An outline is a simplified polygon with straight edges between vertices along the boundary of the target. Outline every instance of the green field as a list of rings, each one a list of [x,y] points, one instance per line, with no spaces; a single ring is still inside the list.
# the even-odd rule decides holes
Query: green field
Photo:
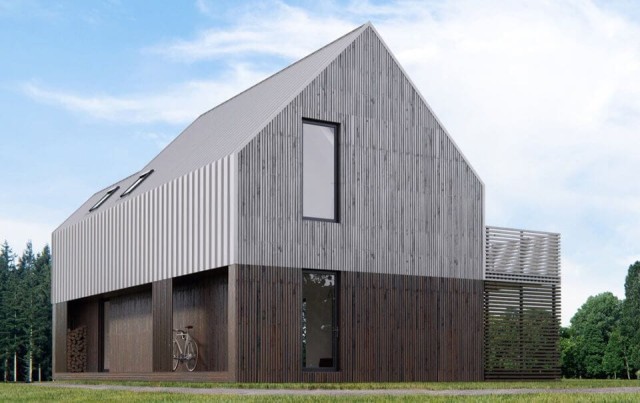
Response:
[[[166,393],[111,390],[93,390],[7,383],[0,383],[0,401],[73,401],[77,402],[94,401],[168,401],[172,402],[183,401],[355,401],[461,401],[477,401],[481,402],[498,401],[532,402],[566,402],[639,401],[640,394],[620,393],[601,394],[577,393],[572,394],[540,393],[520,395],[456,396],[438,396],[410,395],[398,396],[388,395],[366,396],[295,396],[281,395],[259,396],[245,396],[228,394],[214,395],[204,395],[180,393]],[[117,382],[100,382],[101,385],[170,386],[205,388],[206,387],[292,389],[418,389],[439,390],[502,389],[540,388],[549,389],[586,388],[608,388],[640,386],[640,381],[600,380],[567,380],[552,382],[493,382],[471,383],[391,383],[375,384],[371,383],[359,384],[237,384],[167,383]]]

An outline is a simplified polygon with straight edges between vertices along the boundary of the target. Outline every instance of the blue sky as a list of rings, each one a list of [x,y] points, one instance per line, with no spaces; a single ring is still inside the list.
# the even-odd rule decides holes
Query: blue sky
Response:
[[[199,114],[366,21],[371,20],[486,184],[487,224],[550,231],[562,233],[563,320],[565,324],[589,295],[609,290],[622,297],[627,267],[640,257],[640,13],[636,2],[548,1],[516,2],[508,1],[288,2],[178,1],[0,1],[0,168],[3,189],[0,193],[0,240],[6,239],[18,253],[30,238],[38,250],[49,242],[51,232],[94,192],[140,169]]]

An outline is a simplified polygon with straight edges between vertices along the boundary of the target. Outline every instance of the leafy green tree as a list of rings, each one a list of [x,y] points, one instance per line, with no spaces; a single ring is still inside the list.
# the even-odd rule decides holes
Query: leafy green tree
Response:
[[[578,357],[577,345],[575,336],[572,327],[562,327],[560,330],[560,340],[561,362],[561,368],[562,376],[568,378],[575,378],[580,377],[583,371],[580,363]]]
[[[618,327],[622,311],[622,302],[609,291],[598,295],[589,297],[570,321],[575,335],[576,351],[577,355],[579,376],[594,378],[606,378],[610,373],[604,364],[604,357],[611,335]]]
[[[625,341],[621,335],[620,326],[616,326],[610,334],[608,342],[603,355],[603,368],[606,373],[612,374],[614,379],[619,377],[617,375],[624,372],[629,380],[630,376],[627,358],[627,351]]]

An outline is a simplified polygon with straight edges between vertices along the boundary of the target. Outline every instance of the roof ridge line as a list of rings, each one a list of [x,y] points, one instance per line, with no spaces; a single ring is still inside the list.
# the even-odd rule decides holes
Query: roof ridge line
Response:
[[[188,125],[170,142],[161,150],[161,152],[151,159],[143,168],[143,169],[151,166],[156,159],[176,141],[193,125],[206,115],[226,104],[265,82],[307,59],[358,30],[366,26],[371,26],[370,22],[363,24],[316,50],[302,58],[297,60],[294,62],[279,70],[260,81],[220,103],[212,108],[202,113]],[[237,152],[238,148],[236,148],[233,152]]]
[[[263,79],[251,86],[219,104],[198,116],[197,120],[202,116],[225,104],[242,95],[252,89],[269,80],[275,76],[278,75],[295,66],[326,48],[341,40],[369,23],[361,25],[322,47],[316,50],[302,58],[301,58]]]
[[[232,152],[234,154],[238,152],[254,139],[261,130],[276,116],[305,88],[330,64],[336,59],[334,58],[323,64],[314,73],[309,75],[311,77],[303,83],[293,96],[284,101],[269,117],[265,119],[264,123],[260,125],[260,128],[247,139],[238,145]],[[268,78],[269,79],[293,66],[333,44],[354,33],[359,30],[363,32],[368,28],[373,28],[371,22],[366,23],[361,25],[344,35],[303,58],[276,73]],[[353,40],[341,48],[338,54],[338,56],[353,42]],[[355,40],[359,35],[354,38]]]

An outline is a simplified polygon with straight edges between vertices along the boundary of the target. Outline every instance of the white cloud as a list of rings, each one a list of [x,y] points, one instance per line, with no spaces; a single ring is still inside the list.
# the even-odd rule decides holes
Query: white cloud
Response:
[[[176,85],[164,92],[148,94],[106,95],[86,95],[63,90],[49,89],[37,84],[31,83],[24,84],[23,89],[26,94],[38,101],[59,106],[71,111],[88,115],[96,118],[119,122],[132,123],[141,123],[164,122],[172,124],[182,124],[189,123],[202,113],[266,77],[266,74],[243,64],[239,64],[217,80],[208,80],[192,81]]]
[[[273,2],[258,6],[254,6],[245,13],[236,18],[240,23],[229,29],[220,28],[203,30],[192,40],[176,40],[150,48],[149,51],[163,55],[174,61],[191,62],[226,57],[237,58],[248,55],[254,56],[258,54],[276,56],[291,59],[299,58],[350,30],[354,28],[353,24],[343,19],[324,16],[320,18],[300,8],[294,7],[281,2]],[[200,1],[196,4],[202,13],[210,12],[208,5]]]

